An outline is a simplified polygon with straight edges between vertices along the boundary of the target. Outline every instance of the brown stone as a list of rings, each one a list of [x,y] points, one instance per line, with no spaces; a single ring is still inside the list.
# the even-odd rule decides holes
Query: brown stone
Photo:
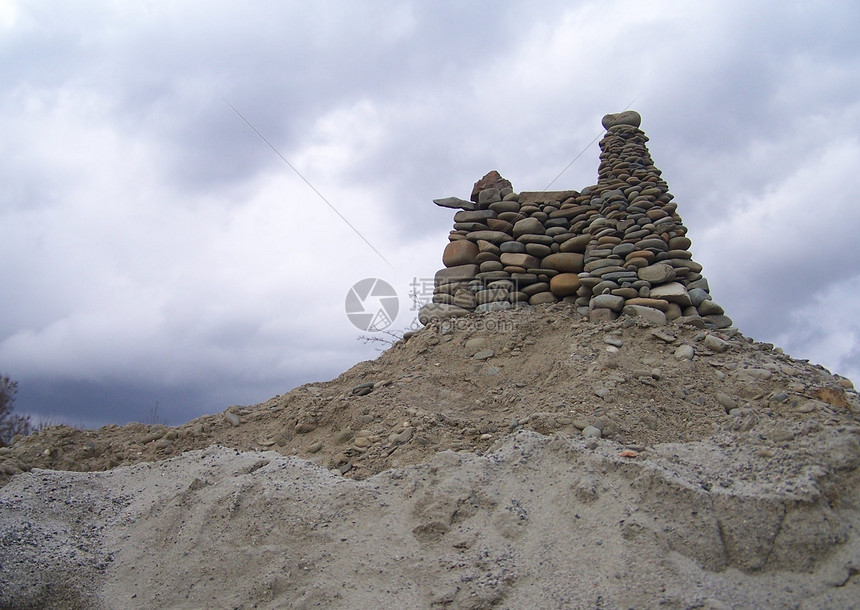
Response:
[[[540,266],[545,269],[553,269],[562,273],[579,273],[583,271],[584,257],[582,254],[571,252],[559,252],[548,256],[543,259]]]
[[[553,303],[557,302],[558,300],[555,295],[550,292],[541,292],[534,295],[529,298],[529,305],[537,305]]]
[[[559,250],[564,253],[571,252],[580,253],[584,253],[591,239],[591,235],[582,235],[570,239],[562,243]]]
[[[656,256],[653,252],[645,250],[636,250],[626,255],[626,260],[629,260],[633,258],[643,258],[647,260],[650,265],[654,262]]]
[[[553,294],[560,297],[575,295],[581,284],[578,275],[574,273],[560,273],[552,278],[550,281],[550,289]]]
[[[451,241],[445,248],[442,257],[442,261],[445,267],[455,267],[461,265],[466,265],[474,263],[475,259],[479,252],[479,248],[474,242],[467,240]]]
[[[625,265],[628,268],[634,267],[639,268],[645,267],[649,265],[648,261],[644,258],[637,257],[633,257],[626,260]]]
[[[688,237],[684,236],[680,236],[678,237],[674,237],[669,240],[669,245],[670,249],[675,250],[688,250],[691,246],[691,241]]]

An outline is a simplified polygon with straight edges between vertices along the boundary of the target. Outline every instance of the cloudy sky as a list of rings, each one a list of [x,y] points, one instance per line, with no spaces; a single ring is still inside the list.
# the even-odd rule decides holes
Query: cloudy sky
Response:
[[[596,181],[598,146],[601,116],[630,105],[641,113],[652,155],[671,188],[714,296],[744,333],[860,381],[860,204],[852,181],[860,167],[860,6],[855,2],[639,1],[449,2],[233,2],[0,0],[0,370],[19,381],[18,411],[86,427],[148,419],[157,405],[159,418],[174,424],[236,404],[253,404],[307,382],[330,379],[360,360],[378,355],[345,316],[344,300],[352,284],[368,276],[388,280],[402,297],[395,329],[411,325],[409,284],[438,270],[453,212],[432,205],[433,197],[468,196],[475,180],[495,168],[519,190],[543,190],[578,154],[583,153],[552,188],[581,188]],[[331,205],[322,200],[230,106],[238,110]],[[378,251],[368,247],[332,206]]]

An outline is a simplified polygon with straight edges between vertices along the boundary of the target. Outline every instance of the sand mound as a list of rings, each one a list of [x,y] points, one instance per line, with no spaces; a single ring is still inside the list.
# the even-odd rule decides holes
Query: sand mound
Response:
[[[307,385],[254,407],[238,407],[173,428],[137,424],[91,431],[53,428],[4,450],[0,462],[7,473],[25,470],[0,490],[0,607],[463,607],[851,607],[857,598],[860,551],[856,530],[860,494],[857,396],[848,381],[729,330],[717,334],[677,325],[651,326],[634,319],[589,324],[564,305],[531,311],[503,312],[431,326],[330,382]],[[109,469],[105,472],[63,472],[41,468]]]

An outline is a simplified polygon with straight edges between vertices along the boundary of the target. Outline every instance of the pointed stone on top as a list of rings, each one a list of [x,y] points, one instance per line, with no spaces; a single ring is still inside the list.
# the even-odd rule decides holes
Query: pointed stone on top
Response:
[[[479,200],[479,195],[481,191],[489,189],[497,189],[501,191],[504,189],[512,189],[512,185],[511,182],[501,176],[498,171],[492,170],[474,184],[470,199],[477,204]]]

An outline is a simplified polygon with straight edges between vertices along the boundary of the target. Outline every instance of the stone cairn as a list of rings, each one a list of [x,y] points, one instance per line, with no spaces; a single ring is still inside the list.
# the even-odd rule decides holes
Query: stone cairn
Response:
[[[592,320],[612,320],[621,315],[638,316],[659,324],[671,320],[704,328],[721,329],[733,323],[712,299],[700,265],[692,260],[690,239],[666,183],[650,157],[639,114],[633,111],[605,115],[597,184],[578,190],[515,193],[510,182],[493,170],[475,184],[469,201],[453,197],[433,200],[440,207],[459,209],[442,258],[445,268],[435,274],[433,301],[421,308],[419,319],[422,323],[477,312],[487,312],[559,302],[571,303]]]

